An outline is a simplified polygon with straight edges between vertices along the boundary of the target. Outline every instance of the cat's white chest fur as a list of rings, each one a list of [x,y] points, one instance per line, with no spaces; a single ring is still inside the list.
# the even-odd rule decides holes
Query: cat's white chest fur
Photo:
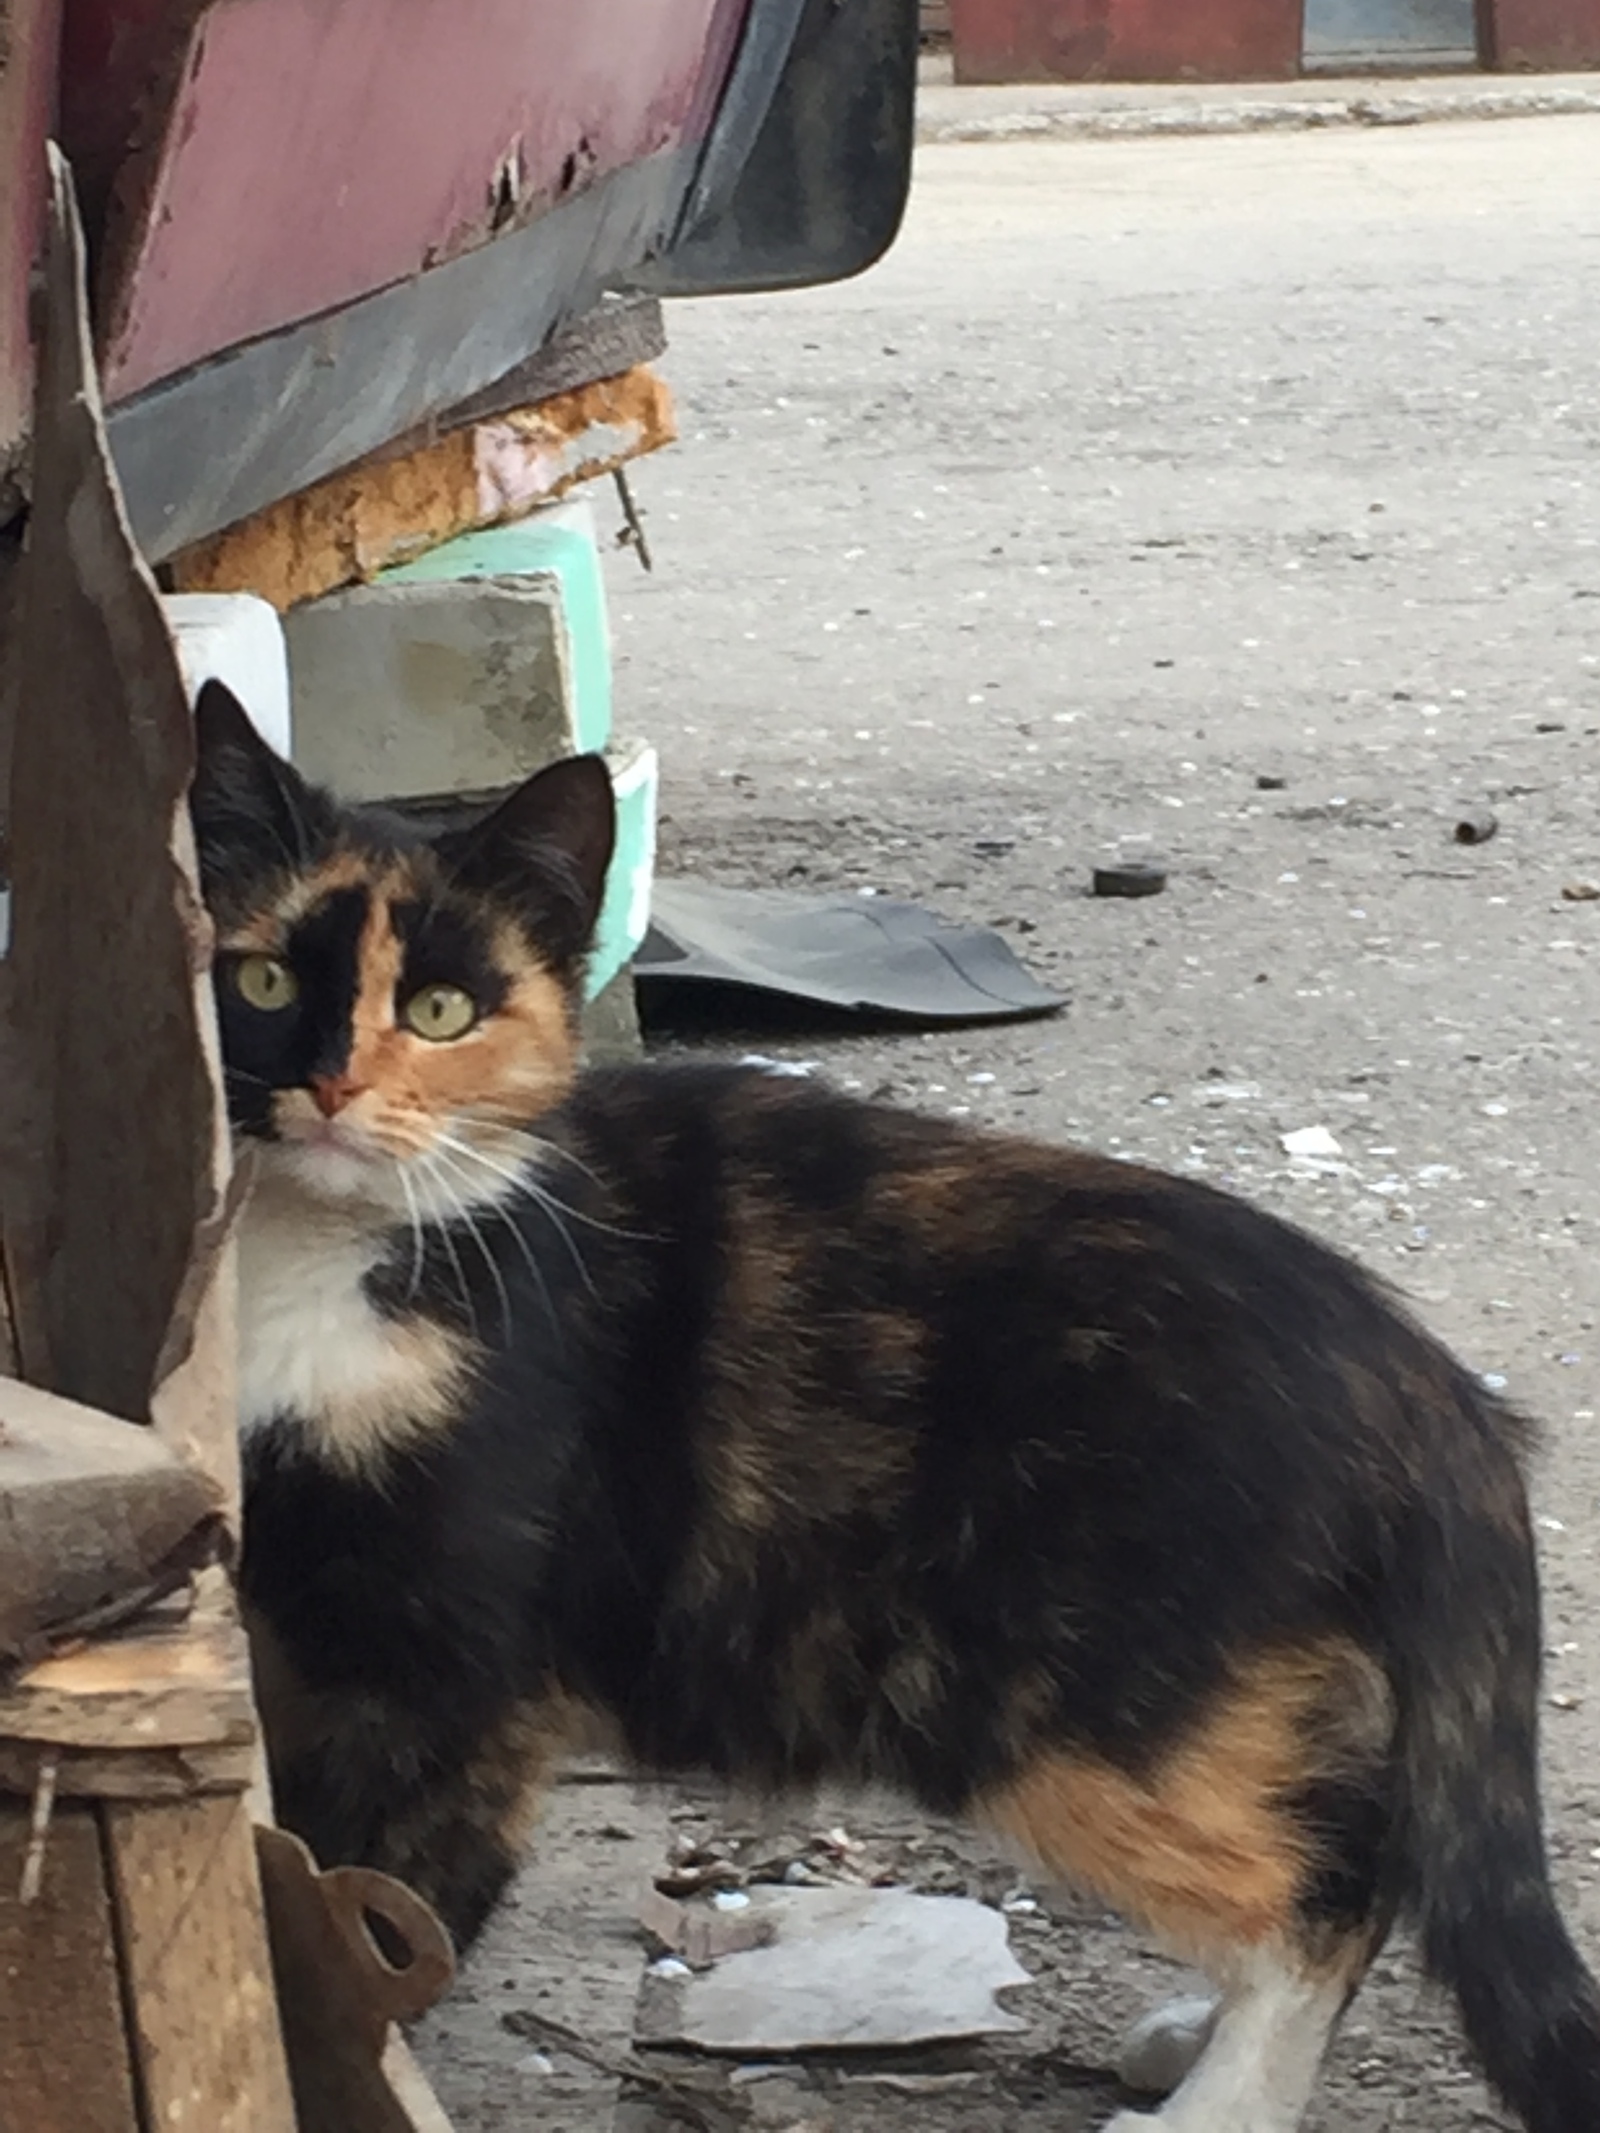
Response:
[[[448,1423],[453,1418],[469,1361],[464,1340],[429,1319],[389,1316],[374,1308],[363,1283],[384,1253],[387,1227],[356,1211],[318,1201],[282,1180],[262,1178],[249,1198],[239,1229],[239,1424],[246,1436],[290,1418],[320,1458],[355,1474],[382,1466],[389,1452]]]

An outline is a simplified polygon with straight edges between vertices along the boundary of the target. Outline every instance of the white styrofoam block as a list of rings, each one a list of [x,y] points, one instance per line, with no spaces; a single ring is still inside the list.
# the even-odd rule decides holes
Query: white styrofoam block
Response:
[[[192,705],[206,679],[219,679],[233,692],[264,739],[285,759],[291,754],[291,725],[288,663],[283,628],[276,610],[267,601],[250,593],[165,595],[161,601]]]

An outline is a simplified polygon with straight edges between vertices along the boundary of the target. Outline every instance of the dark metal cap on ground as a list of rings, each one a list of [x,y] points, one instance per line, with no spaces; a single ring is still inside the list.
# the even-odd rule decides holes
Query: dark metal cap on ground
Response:
[[[1126,861],[1094,868],[1092,878],[1093,894],[1098,897],[1119,898],[1137,898],[1153,896],[1162,892],[1167,884],[1167,870],[1160,865],[1143,861]]]

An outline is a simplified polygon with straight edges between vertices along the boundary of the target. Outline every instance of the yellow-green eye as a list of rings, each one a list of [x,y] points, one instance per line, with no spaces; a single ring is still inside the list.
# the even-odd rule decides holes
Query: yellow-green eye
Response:
[[[472,1028],[478,1017],[477,1005],[469,993],[457,986],[441,983],[422,988],[405,1003],[401,1017],[412,1032],[431,1042],[447,1042],[460,1038]]]
[[[241,958],[233,967],[233,982],[238,993],[248,1005],[260,1011],[273,1012],[289,1008],[298,998],[299,986],[294,973],[280,959],[264,954],[253,954]]]

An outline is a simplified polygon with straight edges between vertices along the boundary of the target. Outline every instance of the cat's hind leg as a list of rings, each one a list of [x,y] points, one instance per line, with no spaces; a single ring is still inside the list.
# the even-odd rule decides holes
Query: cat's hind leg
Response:
[[[1238,1959],[1210,2040],[1186,2079],[1157,2112],[1120,2111],[1110,2122],[1106,2133],[1243,2133],[1295,2133],[1310,2102],[1327,2045],[1351,1993],[1348,1973],[1341,1965],[1317,1971],[1288,1949],[1259,1948]]]
[[[1294,2133],[1310,2099],[1326,2044],[1388,1927],[1380,1877],[1393,1817],[1393,1709],[1378,1663],[1342,1640],[1329,1640],[1240,1663],[1199,1716],[1132,1767],[1060,1741],[1026,1759],[1011,1782],[990,1792],[981,1803],[982,1818],[1020,1840],[1054,1874],[1095,1891],[1206,1972],[1224,1993],[1215,2030],[1187,2076],[1158,2113],[1122,2113],[1116,2133]]]

